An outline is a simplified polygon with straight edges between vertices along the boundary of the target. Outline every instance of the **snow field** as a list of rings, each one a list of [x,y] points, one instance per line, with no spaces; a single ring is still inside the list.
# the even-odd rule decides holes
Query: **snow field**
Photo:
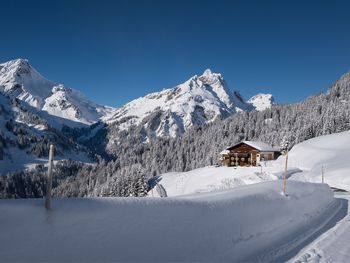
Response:
[[[162,174],[157,181],[165,188],[168,196],[175,196],[198,193],[210,192],[238,187],[244,185],[276,180],[282,177],[283,172],[281,172],[282,168],[278,166],[271,166],[268,161],[266,166],[258,167],[239,167],[235,168],[231,167],[218,167],[210,166],[196,169],[186,172],[174,172]],[[300,171],[299,169],[290,167],[287,174],[292,174]],[[149,192],[149,196],[158,196],[157,192],[154,190]]]
[[[338,200],[333,198],[332,190],[325,184],[314,184],[290,181],[288,185],[288,197],[281,195],[281,180],[251,185],[229,190],[170,198],[116,198],[54,199],[52,212],[44,210],[42,199],[0,200],[0,261],[64,261],[84,262],[119,261],[149,261],[153,262],[178,261],[228,261],[232,262],[243,261],[261,261],[271,262],[289,253],[321,227],[323,223],[333,217],[339,206]]]
[[[292,178],[298,180],[312,182],[322,182],[322,165],[323,167],[325,183],[329,184],[330,186],[350,191],[350,131],[344,132],[318,137],[308,140],[294,146],[290,152],[289,157],[289,165],[291,166],[298,167],[303,170],[303,173],[293,175]],[[280,161],[284,162],[280,159],[276,161],[276,167]]]

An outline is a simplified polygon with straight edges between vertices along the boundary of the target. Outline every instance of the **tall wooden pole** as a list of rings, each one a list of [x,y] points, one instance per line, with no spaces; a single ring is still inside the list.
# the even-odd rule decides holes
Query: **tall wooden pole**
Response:
[[[285,170],[283,178],[283,194],[286,195],[286,187],[287,171],[288,155],[288,150],[286,151],[285,164]]]
[[[45,208],[47,209],[51,209],[51,199],[52,181],[52,176],[53,164],[54,146],[52,145],[50,145],[49,156],[48,171],[48,175],[46,189],[45,204]]]
[[[322,164],[322,183],[324,183],[324,166]]]

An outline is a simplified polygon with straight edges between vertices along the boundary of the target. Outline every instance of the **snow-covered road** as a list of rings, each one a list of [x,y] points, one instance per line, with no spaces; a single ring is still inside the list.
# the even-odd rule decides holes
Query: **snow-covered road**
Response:
[[[333,193],[327,185],[290,181],[288,187],[288,196],[281,195],[281,181],[272,181],[221,191],[168,198],[71,198],[53,199],[53,211],[46,211],[43,207],[43,199],[0,200],[0,262],[167,262],[285,262],[279,258],[295,251],[311,238],[323,232],[326,224],[339,214],[340,202],[333,197]]]
[[[342,208],[337,217],[332,221],[335,225],[321,235],[311,243],[300,251],[295,257],[288,261],[290,263],[320,263],[327,262],[344,263],[349,262],[350,258],[350,214],[349,216],[350,193],[340,193],[335,196],[340,199],[342,203]]]

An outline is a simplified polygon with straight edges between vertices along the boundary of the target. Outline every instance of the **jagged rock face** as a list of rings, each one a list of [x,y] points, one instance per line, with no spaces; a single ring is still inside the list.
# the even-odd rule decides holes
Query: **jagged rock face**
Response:
[[[254,109],[252,105],[246,102],[238,92],[231,93],[222,75],[217,73],[213,73],[208,69],[201,75],[192,77],[187,81],[173,88],[150,94],[132,101],[115,111],[112,117],[104,119],[108,123],[118,123],[119,129],[127,129],[132,125],[136,125],[143,123],[145,127],[152,130],[155,136],[170,137],[175,137],[183,133],[190,127],[194,125],[202,125],[206,123],[211,122],[217,118],[225,118],[238,111]],[[160,112],[160,114],[153,116],[153,112]],[[154,125],[154,118],[157,118],[156,125]],[[151,125],[150,120],[153,120]]]
[[[273,96],[271,95],[273,94],[265,94],[259,93],[248,100],[247,102],[253,105],[254,108],[259,111],[262,111],[270,107],[275,104],[275,101]]]
[[[80,92],[74,89],[66,88],[62,85],[58,85],[46,79],[29,64],[28,60],[22,59],[17,59],[1,64],[0,65],[0,91],[13,98],[17,98],[27,103],[31,106],[39,110],[42,110],[55,117],[55,122],[65,123],[68,119],[70,123],[74,122],[86,124],[91,124],[108,115],[113,109],[109,107],[99,105],[90,101]]]

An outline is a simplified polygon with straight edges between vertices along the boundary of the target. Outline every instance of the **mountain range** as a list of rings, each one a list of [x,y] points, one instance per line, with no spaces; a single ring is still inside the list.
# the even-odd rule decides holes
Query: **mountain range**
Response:
[[[61,98],[68,99],[69,89],[46,80],[29,65],[28,61],[19,60],[1,64],[0,75],[1,82],[0,103],[0,174],[23,169],[29,166],[36,168],[8,174],[0,185],[5,187],[9,196],[42,196],[42,187],[46,177],[44,166],[34,166],[39,163],[46,163],[49,145],[55,144],[55,160],[66,159],[55,166],[56,193],[60,196],[104,196],[115,190],[113,182],[128,183],[142,175],[149,177],[173,171],[186,171],[218,163],[218,153],[228,146],[243,140],[263,141],[277,147],[284,138],[289,139],[291,146],[314,137],[350,130],[350,73],[345,74],[324,93],[309,97],[299,102],[286,105],[279,104],[271,106],[274,102],[272,95],[258,94],[247,101],[237,92],[230,92],[222,75],[207,70],[201,75],[192,77],[187,81],[172,88],[153,93],[130,102],[118,109],[98,105],[102,113],[87,121],[86,112],[97,110],[85,107],[93,104],[85,98],[86,104],[68,101],[82,113],[74,119],[69,117],[68,110],[46,102],[59,90],[62,94]],[[38,88],[39,84],[46,88],[46,94],[42,94]],[[45,104],[53,109],[43,108]]]
[[[40,162],[40,158],[46,157],[50,143],[56,143],[56,157],[84,160],[94,158],[96,152],[93,148],[89,148],[89,141],[101,135],[106,148],[113,148],[120,138],[120,133],[136,126],[140,127],[146,131],[144,137],[145,141],[152,137],[174,138],[186,132],[190,127],[203,125],[212,122],[217,119],[224,119],[238,112],[256,110],[260,111],[270,107],[275,103],[272,94],[259,94],[246,101],[238,91],[231,92],[223,76],[208,69],[201,75],[195,75],[183,83],[173,87],[141,97],[130,102],[119,108],[115,108],[97,104],[87,98],[79,91],[51,81],[42,76],[26,59],[17,59],[0,64],[0,160],[6,161],[2,167],[4,172],[10,167],[16,167],[16,163]]]
[[[74,122],[89,125],[100,120],[107,123],[118,123],[119,129],[127,129],[132,125],[137,125],[144,121],[146,125],[154,125],[155,136],[174,137],[181,134],[194,125],[201,125],[212,121],[218,118],[225,118],[239,111],[263,110],[275,103],[271,94],[259,94],[246,101],[238,91],[231,92],[221,74],[215,73],[208,69],[200,76],[195,75],[185,82],[175,87],[156,92],[134,100],[117,109],[95,103],[85,97],[80,91],[66,87],[62,84],[57,84],[47,79],[34,69],[26,59],[17,59],[0,64],[0,92],[13,98],[17,98],[38,110],[56,118],[49,118],[48,122],[55,124],[59,123],[74,126]],[[144,120],[157,113],[161,115],[157,123],[149,123]]]
[[[0,91],[4,94],[18,99],[39,110],[45,111],[50,115],[58,117],[61,119],[61,123],[65,123],[65,119],[70,121],[68,123],[76,122],[86,124],[91,124],[98,121],[102,117],[108,115],[114,108],[99,105],[87,99],[80,91],[68,88],[61,84],[57,84],[45,78],[29,64],[28,60],[24,59],[17,59],[0,64]]]

